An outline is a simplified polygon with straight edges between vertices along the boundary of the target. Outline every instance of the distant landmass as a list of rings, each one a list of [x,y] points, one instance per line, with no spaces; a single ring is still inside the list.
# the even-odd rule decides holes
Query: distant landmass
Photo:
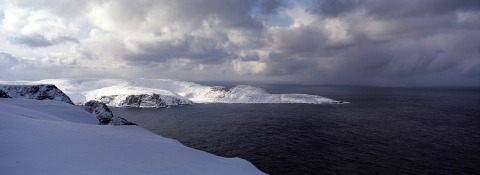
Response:
[[[70,96],[73,102],[77,104],[82,104],[88,101],[93,100],[102,102],[110,106],[121,107],[142,107],[147,108],[154,107],[163,107],[181,105],[187,105],[195,103],[295,103],[318,104],[339,104],[344,102],[316,95],[302,94],[272,94],[263,89],[256,87],[244,85],[238,85],[230,89],[220,86],[211,86],[201,85],[193,82],[163,79],[48,79],[37,81],[20,81],[0,82],[3,84],[55,84],[60,89]]]

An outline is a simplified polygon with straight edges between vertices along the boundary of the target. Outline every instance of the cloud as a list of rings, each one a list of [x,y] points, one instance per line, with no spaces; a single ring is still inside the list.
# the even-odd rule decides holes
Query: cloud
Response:
[[[66,66],[73,70],[65,74],[71,77],[90,76],[172,78],[199,80],[232,80],[298,81],[331,84],[418,85],[451,85],[452,80],[461,85],[480,85],[480,49],[480,2],[468,0],[451,1],[447,0],[364,1],[346,0],[300,1],[268,0],[253,0],[239,1],[233,0],[153,1],[146,0],[134,1],[95,0],[83,1],[59,1],[54,3],[42,0],[38,1],[5,2],[1,5],[0,48],[32,66],[46,75],[57,75],[40,68],[48,64],[61,70]]]
[[[65,42],[76,42],[78,41],[74,38],[68,37],[62,37],[48,38],[39,34],[31,34],[27,35],[20,35],[16,37],[11,39],[12,42],[29,46],[34,47],[45,47],[54,45]]]
[[[2,69],[8,69],[13,65],[14,65],[19,62],[18,61],[17,58],[16,58],[10,54],[2,52],[0,52],[0,64],[1,62],[0,66],[2,66]]]
[[[45,47],[63,43],[66,42],[78,42],[72,31],[65,23],[62,19],[49,13],[48,11],[42,10],[30,10],[12,7],[4,10],[4,17],[1,28],[2,32],[7,34],[12,42],[33,47]]]
[[[95,36],[91,34],[87,41],[98,40],[94,37],[106,38],[104,36],[114,36],[109,44],[118,46],[119,50],[114,50],[116,54],[121,53],[117,57],[132,64],[139,65],[148,64],[152,62],[165,62],[170,59],[191,59],[192,63],[213,64],[220,64],[235,58],[239,58],[238,53],[242,50],[249,49],[256,46],[256,36],[261,35],[262,29],[260,21],[254,19],[248,14],[255,1],[195,1],[191,2],[169,1],[162,3],[147,1],[134,2],[114,1],[105,1],[97,4],[90,9],[88,18],[96,28],[89,33],[96,32]],[[94,41],[89,44],[97,45]]]
[[[286,6],[286,4],[276,0],[262,0],[258,2],[260,3],[260,9],[262,14],[269,15],[276,14],[278,10],[279,9],[285,6]]]
[[[313,12],[328,16],[336,16],[352,10],[358,7],[361,3],[361,1],[351,0],[325,0],[323,1],[317,1],[316,7],[311,9],[309,9]]]
[[[38,76],[44,73],[39,72],[37,66],[33,63],[27,59],[15,56],[9,53],[4,52],[0,52],[0,79],[5,80],[10,80],[21,79],[23,80],[28,79],[28,75],[31,74],[35,74]]]
[[[406,18],[426,16],[434,16],[443,15],[459,11],[468,11],[472,10],[475,11],[480,10],[480,2],[469,0],[460,0],[456,1],[444,0],[424,0],[420,1],[416,0],[409,0],[399,1],[389,0],[385,1],[369,0],[360,1],[354,0],[325,0],[323,1],[318,1],[315,7],[311,9],[311,11],[322,15],[331,16],[336,16],[362,8],[367,11],[369,15],[372,15],[378,18]]]
[[[338,84],[383,84],[417,84],[412,81],[420,77],[441,77],[447,74],[451,77],[479,77],[477,63],[480,57],[478,40],[479,28],[473,20],[480,16],[478,4],[465,1],[455,4],[443,1],[438,4],[432,3],[428,6],[422,2],[417,1],[399,2],[395,7],[395,11],[384,10],[393,7],[377,1],[321,1],[316,9],[306,8],[302,11],[295,10],[295,8],[285,9],[284,13],[288,14],[295,22],[287,28],[272,28],[271,53],[266,74],[272,76],[285,76],[290,79],[297,77],[307,81],[314,81]],[[473,79],[462,83],[478,86],[480,82]],[[444,81],[436,84],[448,84],[449,79],[434,78],[438,81]],[[465,67],[467,62],[476,66]],[[433,8],[424,13],[421,9]]]

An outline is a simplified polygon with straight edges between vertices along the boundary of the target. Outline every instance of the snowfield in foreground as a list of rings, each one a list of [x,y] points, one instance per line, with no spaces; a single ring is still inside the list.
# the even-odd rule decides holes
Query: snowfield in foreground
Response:
[[[71,98],[73,102],[77,104],[92,100],[102,101],[110,106],[123,107],[158,107],[189,104],[194,103],[297,103],[320,104],[335,104],[344,102],[334,100],[320,96],[304,94],[271,94],[263,89],[255,87],[243,85],[239,85],[229,89],[219,86],[206,86],[191,82],[183,81],[160,79],[48,79],[37,81],[28,81],[0,82],[0,84],[54,84]]]
[[[146,174],[183,174],[219,175],[230,174],[264,174],[247,161],[237,158],[224,158],[187,147],[174,140],[161,137],[137,126],[120,126],[98,125],[98,120],[82,108],[62,102],[49,100],[13,99],[0,98],[0,174],[16,175],[41,174],[57,175],[72,174],[113,174],[117,175]]]

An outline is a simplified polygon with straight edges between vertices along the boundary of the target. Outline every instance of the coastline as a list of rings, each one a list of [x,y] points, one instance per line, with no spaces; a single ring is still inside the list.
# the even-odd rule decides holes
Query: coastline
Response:
[[[2,127],[0,148],[6,154],[0,158],[0,169],[7,174],[152,174],[264,174],[248,161],[238,158],[225,158],[188,147],[175,140],[162,137],[138,126],[121,126],[99,125],[95,117],[78,106],[51,100],[13,99],[1,98],[0,103],[0,119]]]

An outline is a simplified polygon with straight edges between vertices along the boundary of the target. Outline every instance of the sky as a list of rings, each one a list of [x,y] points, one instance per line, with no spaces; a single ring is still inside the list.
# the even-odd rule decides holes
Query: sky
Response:
[[[34,80],[56,78],[154,78],[199,81],[251,81],[300,83],[334,85],[403,86],[480,86],[480,1],[476,0],[300,0],[293,1],[285,0],[115,0],[20,0],[5,0],[0,3],[0,80]]]

